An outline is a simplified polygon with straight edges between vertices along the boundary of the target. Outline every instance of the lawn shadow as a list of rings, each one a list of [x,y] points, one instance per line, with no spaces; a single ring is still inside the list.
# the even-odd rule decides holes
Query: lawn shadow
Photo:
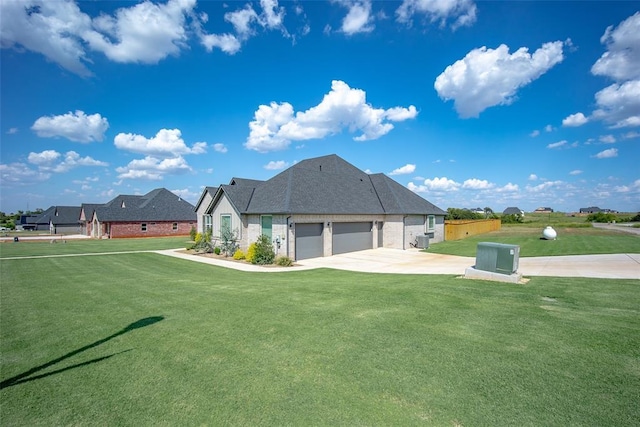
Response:
[[[128,325],[121,330],[109,336],[82,347],[55,359],[10,378],[0,382],[0,390],[11,386],[41,378],[75,368],[105,360],[115,355],[129,351],[127,350],[81,363],[51,372],[33,377],[30,376],[40,371],[87,350],[98,346],[114,338],[134,330],[154,324],[164,319],[164,316],[155,316],[141,319]]]

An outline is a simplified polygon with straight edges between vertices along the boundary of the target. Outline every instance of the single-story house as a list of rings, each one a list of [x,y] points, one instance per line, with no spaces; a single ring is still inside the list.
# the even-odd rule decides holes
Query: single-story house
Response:
[[[83,204],[79,216],[83,232],[92,237],[99,238],[149,237],[189,235],[191,228],[196,226],[197,222],[193,205],[164,188],[157,188],[144,195],[120,195],[105,204]]]
[[[539,207],[533,212],[538,213],[553,213],[554,211],[552,208],[548,207]]]
[[[407,249],[421,236],[427,235],[433,243],[444,240],[444,219],[446,212],[383,174],[367,174],[336,155],[330,155],[300,161],[267,181],[258,181],[233,178],[228,185],[221,185],[204,211],[210,218],[213,236],[220,236],[221,229],[226,228],[237,233],[240,247],[244,250],[262,234],[271,237],[276,253],[298,260],[380,247]]]
[[[51,234],[79,234],[81,229],[80,224],[78,220],[80,211],[80,207],[68,206],[51,206],[36,218],[31,224],[35,224],[35,230],[40,231],[47,231]]]
[[[525,212],[521,209],[517,207],[508,207],[503,211],[503,215],[513,215],[511,214],[517,215],[524,216]]]
[[[16,225],[16,230],[36,230],[37,226],[36,222],[39,215],[27,214],[23,214],[25,215],[20,215],[19,221]]]

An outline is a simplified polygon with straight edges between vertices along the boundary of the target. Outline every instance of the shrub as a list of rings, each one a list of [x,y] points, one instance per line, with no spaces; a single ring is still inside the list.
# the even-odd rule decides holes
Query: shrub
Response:
[[[220,255],[221,253],[221,248],[219,247],[215,247],[213,250],[213,251],[216,255]]]
[[[255,243],[251,243],[245,255],[246,262],[247,261],[253,263],[253,259],[255,258],[256,248],[256,243],[254,242]]]
[[[196,236],[197,232],[196,228],[193,225],[190,230],[190,237],[191,241],[195,241]]]
[[[589,214],[586,220],[588,222],[604,223],[608,223],[616,221],[618,219],[616,215],[611,213],[598,212],[596,213]]]
[[[222,227],[220,238],[221,242],[220,247],[225,256],[233,256],[235,252],[238,248],[237,239],[238,241],[237,235],[237,231],[231,231],[230,229]]]
[[[293,261],[289,257],[285,256],[280,256],[276,258],[275,262],[277,265],[285,267],[289,267],[293,265]]]
[[[504,224],[508,224],[523,223],[524,221],[522,216],[521,215],[513,214],[509,214],[507,215],[502,215],[501,219],[501,223]]]
[[[252,259],[253,264],[263,265],[272,264],[275,258],[275,253],[271,241],[267,235],[261,235],[256,242],[255,250],[255,254]]]
[[[197,232],[194,237],[193,240],[196,244],[197,245],[202,242],[203,238],[203,235],[201,233]]]
[[[241,260],[245,259],[245,255],[243,251],[241,249],[237,249],[233,255],[233,259],[237,260]]]

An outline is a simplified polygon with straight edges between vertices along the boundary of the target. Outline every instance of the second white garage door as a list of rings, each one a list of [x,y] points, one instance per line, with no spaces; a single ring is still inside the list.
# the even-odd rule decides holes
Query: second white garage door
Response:
[[[341,222],[332,224],[332,254],[338,254],[352,252],[361,250],[372,249],[373,243],[372,222]]]

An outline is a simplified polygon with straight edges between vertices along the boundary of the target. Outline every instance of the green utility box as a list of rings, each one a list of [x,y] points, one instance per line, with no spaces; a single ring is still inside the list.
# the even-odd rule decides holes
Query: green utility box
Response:
[[[477,247],[476,262],[475,269],[502,274],[510,275],[516,272],[518,268],[520,247],[516,245],[503,244],[488,242],[480,242]]]

